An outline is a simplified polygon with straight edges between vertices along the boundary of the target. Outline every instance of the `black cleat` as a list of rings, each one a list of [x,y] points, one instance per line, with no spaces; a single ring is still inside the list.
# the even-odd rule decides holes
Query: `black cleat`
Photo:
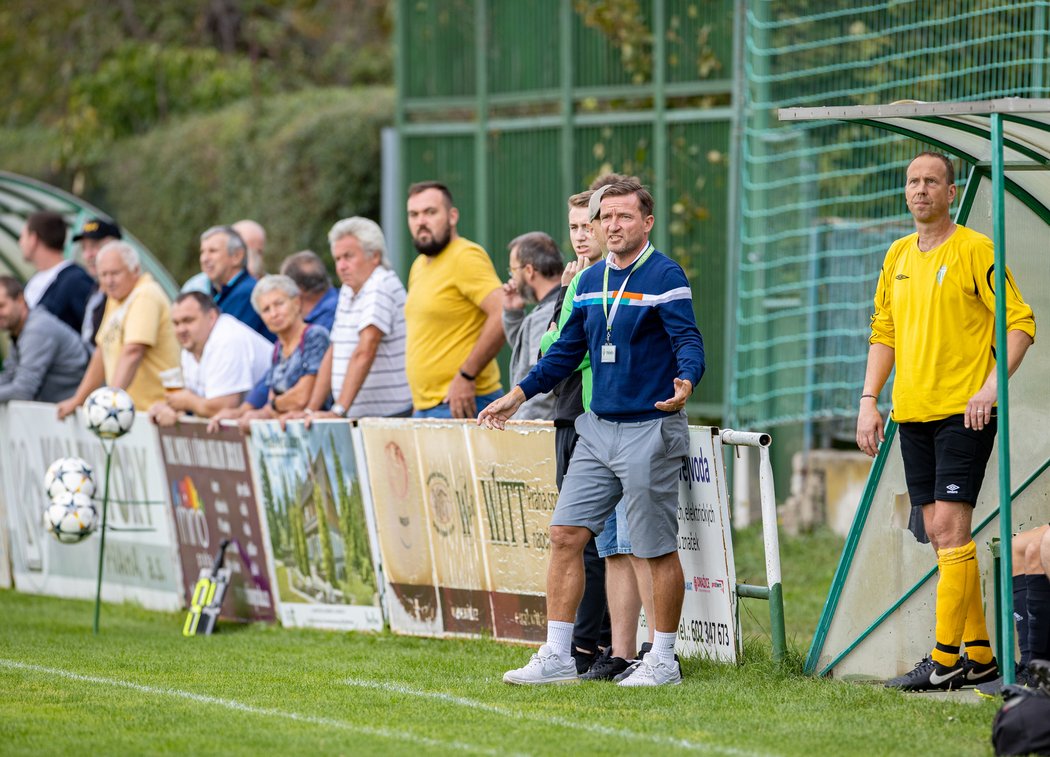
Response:
[[[925,657],[912,670],[905,674],[889,680],[884,684],[886,688],[893,688],[905,691],[924,691],[949,690],[962,687],[963,683],[964,662],[961,658],[952,666],[942,666],[929,657]]]
[[[614,680],[617,676],[625,671],[630,667],[630,663],[622,658],[612,656],[607,649],[602,655],[598,657],[588,671],[580,676],[581,680]]]
[[[967,658],[963,658],[964,668],[963,676],[960,676],[961,681],[956,688],[960,688],[966,686],[978,686],[982,684],[993,682],[997,679],[1001,679],[997,663],[994,657],[989,663],[982,664],[972,661]]]
[[[1036,688],[1047,694],[1050,694],[1050,661],[1042,659],[1033,659],[1028,664],[1028,685],[1032,688]]]
[[[993,680],[977,685],[974,692],[983,697],[994,699],[1003,697],[1005,693],[1004,689],[1009,687],[1004,687],[1003,678],[1000,676]],[[1016,662],[1015,667],[1015,683],[1012,687],[1033,688],[1035,685],[1027,667]]]
[[[582,650],[574,646],[571,653],[576,665],[577,674],[581,675],[589,670],[599,656],[594,653]]]

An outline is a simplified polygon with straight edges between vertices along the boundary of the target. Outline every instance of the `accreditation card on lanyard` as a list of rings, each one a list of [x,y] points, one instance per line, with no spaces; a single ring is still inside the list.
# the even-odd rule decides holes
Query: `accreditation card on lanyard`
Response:
[[[653,245],[649,242],[636,262],[628,273],[616,295],[610,311],[608,303],[608,294],[609,269],[607,263],[604,271],[602,303],[607,323],[606,340],[601,349],[601,363],[616,363],[616,347],[612,342],[612,332],[614,320],[619,308],[623,294],[630,276],[642,266],[654,251]]]

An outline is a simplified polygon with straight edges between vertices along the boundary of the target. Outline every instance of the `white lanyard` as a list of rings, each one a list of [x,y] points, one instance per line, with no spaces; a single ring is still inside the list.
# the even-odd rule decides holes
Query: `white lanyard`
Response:
[[[621,298],[631,275],[642,266],[656,249],[649,242],[641,255],[628,273],[616,295],[611,311],[608,306],[608,290],[609,268],[607,263],[604,272],[602,302],[607,321],[606,344],[612,344],[611,337],[613,322],[620,306]]]

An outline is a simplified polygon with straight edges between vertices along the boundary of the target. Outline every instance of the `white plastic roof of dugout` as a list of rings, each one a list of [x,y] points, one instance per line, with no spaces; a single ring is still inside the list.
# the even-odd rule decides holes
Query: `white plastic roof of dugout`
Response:
[[[1050,323],[1050,99],[1010,99],[948,103],[903,102],[888,105],[783,109],[778,113],[781,121],[844,120],[907,136],[960,158],[970,165],[970,174],[957,207],[956,220],[991,237],[995,243],[995,291],[1002,291],[1005,259],[1036,318],[1037,334]],[[844,678],[888,678],[908,670],[932,648],[937,559],[929,545],[919,543],[908,529],[910,507],[894,422],[887,424],[886,440],[873,464],[805,665],[807,672]],[[978,547],[987,618],[1000,665],[1010,683],[1013,679],[1014,648],[1010,549],[1002,550],[997,576],[989,546],[995,536],[1008,545],[1012,534],[1050,521],[1050,430],[1050,401],[1045,377],[1050,374],[1050,352],[1036,344],[1012,379],[999,381],[999,435],[974,514],[973,534]],[[1002,354],[1006,327],[997,328],[997,354]],[[872,271],[873,290],[878,271]]]
[[[70,240],[86,220],[96,216],[110,218],[108,214],[72,194],[42,182],[12,173],[0,171],[0,272],[7,272],[25,282],[34,271],[23,259],[18,242],[26,217],[36,211],[52,211],[62,213],[70,227],[65,252],[67,257],[75,257],[79,245]],[[136,248],[139,253],[143,269],[154,277],[170,297],[178,295],[178,286],[167,271],[141,242],[121,226],[124,240]]]

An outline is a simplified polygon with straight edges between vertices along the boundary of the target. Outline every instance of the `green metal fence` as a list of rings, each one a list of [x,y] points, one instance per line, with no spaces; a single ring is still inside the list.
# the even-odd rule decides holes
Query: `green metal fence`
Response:
[[[565,200],[608,170],[636,174],[652,187],[656,203],[655,244],[683,264],[693,285],[695,307],[708,353],[709,371],[689,407],[694,416],[717,417],[723,410],[728,305],[732,282],[726,256],[731,225],[729,160],[732,112],[734,12],[733,0],[607,0],[603,3],[566,0],[397,0],[398,86],[397,126],[401,141],[401,187],[422,179],[439,179],[449,184],[461,213],[460,231],[488,249],[502,275],[506,272],[506,242],[524,231],[546,230],[569,251]]]
[[[864,372],[872,298],[881,262],[890,241],[913,229],[903,201],[903,171],[909,159],[922,145],[855,124],[820,122],[781,124],[776,121],[777,107],[877,104],[907,99],[929,101],[988,99],[1007,96],[1048,96],[1048,2],[1021,0],[954,0],[937,3],[895,0],[861,3],[844,0],[757,0],[748,4],[745,27],[744,108],[747,115],[742,139],[740,243],[733,376],[726,401],[729,420],[733,424],[806,428],[805,447],[835,437],[850,438]]]

